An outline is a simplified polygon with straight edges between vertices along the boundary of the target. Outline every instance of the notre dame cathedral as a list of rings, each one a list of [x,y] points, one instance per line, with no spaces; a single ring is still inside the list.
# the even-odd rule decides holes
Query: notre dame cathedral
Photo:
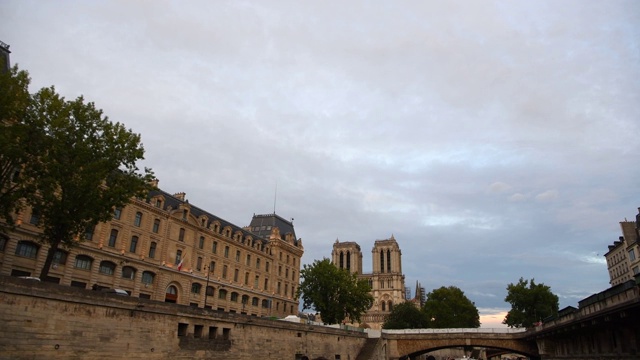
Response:
[[[372,307],[363,315],[361,326],[376,329],[380,329],[386,317],[391,311],[394,305],[406,301],[405,294],[405,278],[402,272],[401,251],[393,235],[389,239],[381,240],[376,240],[372,252],[372,260],[373,268],[371,273],[363,273],[361,246],[354,242],[341,242],[337,239],[333,246],[332,261],[340,269],[346,269],[352,273],[357,273],[360,278],[367,279],[371,287],[374,300]]]

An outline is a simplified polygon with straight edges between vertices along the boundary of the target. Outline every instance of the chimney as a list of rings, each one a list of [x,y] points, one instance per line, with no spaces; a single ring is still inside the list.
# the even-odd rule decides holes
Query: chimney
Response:
[[[181,192],[173,194],[174,197],[182,201],[185,201],[186,193],[184,192]]]

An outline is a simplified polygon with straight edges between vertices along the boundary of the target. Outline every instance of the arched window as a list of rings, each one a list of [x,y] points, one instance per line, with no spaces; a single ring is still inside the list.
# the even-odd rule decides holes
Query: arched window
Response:
[[[258,306],[259,302],[259,299],[257,297],[253,297],[252,300],[252,306]]]
[[[165,302],[174,303],[176,303],[178,298],[178,293],[177,289],[174,285],[170,285],[166,290],[165,298]]]
[[[262,308],[269,308],[269,301],[267,299],[263,299],[261,304]]]
[[[202,286],[200,283],[194,282],[193,284],[192,282],[191,292],[195,294],[200,294]]]
[[[130,244],[130,247],[129,252],[134,253],[136,252],[138,241],[139,240],[138,236],[132,236]]]
[[[249,296],[247,295],[243,295],[242,298],[242,304],[248,304],[249,300]]]
[[[140,212],[136,212],[134,220],[134,226],[139,227],[141,226],[142,217],[142,213]]]
[[[384,251],[382,250],[380,250],[380,272],[383,273],[384,273],[384,268],[385,270],[384,263]]]
[[[142,276],[142,283],[146,285],[151,285],[154,283],[155,275],[153,272],[147,271],[143,271]]]
[[[390,250],[387,250],[387,272],[391,272],[391,255]]]
[[[16,250],[15,255],[23,257],[31,258],[35,259],[36,258],[39,247],[38,245],[30,241],[19,241]]]
[[[131,280],[135,279],[136,269],[130,266],[124,266],[122,269],[122,278]]]
[[[151,242],[150,245],[148,256],[150,258],[155,258],[155,254],[157,246],[157,243],[155,242]]]
[[[339,268],[342,269],[344,268],[344,253],[341,251],[340,250],[339,257]]]
[[[79,269],[87,270],[91,270],[91,268],[93,260],[91,257],[84,255],[77,255],[75,261],[75,267]]]
[[[350,262],[351,256],[350,251],[347,251],[346,256],[346,267],[349,271],[351,266]]]
[[[382,311],[386,311],[386,305],[385,301],[382,301],[381,304],[381,309]]]
[[[238,300],[238,295],[240,295],[236,292],[232,292],[231,295],[231,296],[230,300],[234,302],[237,302]]]
[[[228,291],[224,289],[220,289],[218,292],[218,298],[222,300],[226,300],[227,292]]]
[[[388,310],[391,311],[393,310],[393,304],[391,300],[389,300],[388,303]]]
[[[108,244],[109,247],[114,247],[116,246],[116,242],[118,235],[118,230],[114,229],[112,229],[110,233]]]
[[[99,272],[102,274],[109,275],[113,275],[115,271],[116,265],[116,264],[110,261],[103,261],[100,263]]]
[[[63,250],[57,249],[52,260],[53,264],[61,265],[65,265],[67,260],[68,252]]]
[[[214,296],[214,287],[210,286],[208,286],[206,290],[206,295],[209,296]]]

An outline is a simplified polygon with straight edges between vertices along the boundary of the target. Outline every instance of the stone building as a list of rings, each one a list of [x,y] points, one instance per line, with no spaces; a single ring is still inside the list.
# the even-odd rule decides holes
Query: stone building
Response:
[[[332,261],[338,268],[345,269],[352,273],[357,273],[360,278],[367,279],[371,287],[374,300],[372,307],[362,317],[362,324],[374,329],[380,329],[386,317],[391,311],[394,305],[405,301],[405,278],[402,272],[401,251],[393,235],[388,239],[375,241],[372,251],[372,260],[373,268],[371,273],[363,273],[362,254],[360,246],[354,242],[341,242],[337,239],[333,246]]]
[[[608,246],[608,252],[604,255],[606,259],[610,280],[611,287],[625,282],[634,279],[634,276],[640,273],[640,249],[639,245],[640,233],[640,208],[638,208],[638,214],[635,222],[626,220],[620,223],[622,235],[613,244]]]
[[[41,280],[88,289],[116,288],[126,290],[131,296],[259,316],[287,316],[298,312],[298,299],[294,297],[299,281],[300,260],[304,252],[301,239],[297,239],[292,222],[274,214],[254,215],[249,227],[239,227],[189,203],[184,192],[171,195],[161,190],[153,190],[146,199],[134,199],[124,208],[115,209],[113,219],[87,230],[79,246],[66,250],[61,249],[57,251],[47,279]],[[0,274],[18,276],[38,276],[46,257],[48,246],[38,242],[39,218],[28,208],[17,215],[15,228],[6,235],[0,235]]]

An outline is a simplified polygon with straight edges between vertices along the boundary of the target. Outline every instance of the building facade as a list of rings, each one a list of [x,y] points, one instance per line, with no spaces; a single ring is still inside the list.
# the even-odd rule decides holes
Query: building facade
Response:
[[[251,315],[284,317],[298,312],[298,300],[294,297],[299,281],[300,260],[304,251],[301,239],[297,239],[292,223],[275,214],[254,215],[249,226],[239,227],[190,204],[185,198],[185,193],[170,194],[160,190],[154,190],[144,199],[134,199],[126,207],[115,209],[113,219],[87,230],[77,248],[57,250],[47,279],[41,280],[88,289],[116,288],[126,290],[131,296]],[[45,261],[48,247],[37,240],[40,234],[38,215],[26,209],[17,215],[15,229],[0,237],[0,275],[37,276]]]
[[[360,278],[368,280],[371,287],[374,300],[372,307],[363,315],[361,325],[376,329],[381,329],[386,317],[391,311],[394,305],[406,301],[405,294],[405,278],[402,272],[401,251],[393,235],[388,239],[375,241],[372,251],[372,260],[373,268],[371,273],[363,273],[362,254],[360,246],[354,242],[342,242],[338,240],[334,243],[332,253],[332,261],[338,268],[345,269],[352,273],[357,273]]]
[[[604,255],[606,259],[610,280],[611,286],[621,284],[633,279],[635,275],[640,274],[640,248],[639,244],[640,234],[640,208],[638,208],[638,214],[635,222],[626,220],[620,223],[622,235],[613,244],[608,246],[608,252]]]

